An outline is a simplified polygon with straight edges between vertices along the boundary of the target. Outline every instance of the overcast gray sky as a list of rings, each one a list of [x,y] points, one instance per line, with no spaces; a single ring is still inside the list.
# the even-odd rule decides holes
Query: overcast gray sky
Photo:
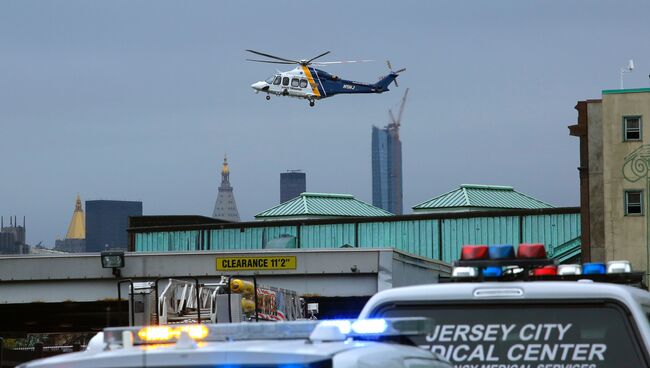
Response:
[[[411,88],[402,123],[405,209],[464,183],[507,185],[560,207],[579,205],[578,138],[568,136],[567,126],[576,121],[575,101],[599,97],[602,89],[619,88],[619,68],[633,58],[638,69],[626,76],[626,87],[649,87],[650,60],[650,1],[328,1],[324,2],[232,1],[2,1],[0,10],[0,215],[27,216],[29,242],[53,246],[56,237],[65,235],[77,192],[84,199],[143,200],[145,214],[211,214],[216,196],[222,157],[227,151],[231,167],[231,178],[242,220],[251,220],[254,214],[279,203],[279,173],[290,168],[306,170],[308,191],[350,193],[371,203],[371,125],[386,125],[388,108],[396,108],[406,87]],[[313,109],[304,101],[275,97],[269,102],[252,91],[249,85],[274,73],[275,65],[244,62],[248,48],[291,58],[309,58],[330,49],[327,59],[375,59],[374,63],[328,67],[328,71],[350,79],[372,82],[387,71],[383,60],[390,59],[395,68],[409,68],[399,79],[400,87],[381,95],[339,96],[318,102]]]

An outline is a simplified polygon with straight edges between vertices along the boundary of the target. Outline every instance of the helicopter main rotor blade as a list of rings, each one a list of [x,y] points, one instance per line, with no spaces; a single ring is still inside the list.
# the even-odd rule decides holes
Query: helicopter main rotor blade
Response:
[[[330,53],[330,51],[326,51],[328,52],[325,52],[307,61],[306,64],[309,64],[313,61],[317,59]]]
[[[336,64],[353,63],[372,62],[375,60],[349,60],[347,61],[337,61],[321,62],[317,62],[313,64],[315,65],[325,65]]]
[[[296,64],[293,62],[278,61],[264,60],[248,59],[244,59],[247,61],[258,62],[264,63],[283,64]]]
[[[252,50],[248,49],[246,51],[262,56],[268,57],[274,59],[283,61],[288,62],[296,63],[300,63],[299,61],[288,59],[282,58],[268,54]]]

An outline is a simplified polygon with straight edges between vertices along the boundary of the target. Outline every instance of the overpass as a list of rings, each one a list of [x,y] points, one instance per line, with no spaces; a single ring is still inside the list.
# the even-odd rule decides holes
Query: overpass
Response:
[[[417,256],[393,249],[340,248],[336,249],[299,249],[142,253],[125,253],[125,266],[120,270],[122,279],[132,279],[136,281],[151,281],[162,278],[197,277],[201,283],[218,282],[221,275],[256,276],[258,284],[293,290],[310,301],[318,301],[325,314],[329,305],[334,312],[357,311],[363,302],[377,292],[391,287],[436,282],[439,276],[450,274],[450,266],[443,262]],[[58,331],[86,331],[126,321],[127,303],[117,301],[117,279],[111,269],[102,268],[100,254],[71,254],[51,256],[0,256],[0,315],[13,317],[0,327],[0,335],[10,333]],[[240,263],[224,261],[231,259],[274,259],[278,257],[293,260],[293,265],[284,269],[269,269],[253,263],[247,270]],[[125,311],[116,315],[118,309]],[[124,285],[123,294],[128,292]]]

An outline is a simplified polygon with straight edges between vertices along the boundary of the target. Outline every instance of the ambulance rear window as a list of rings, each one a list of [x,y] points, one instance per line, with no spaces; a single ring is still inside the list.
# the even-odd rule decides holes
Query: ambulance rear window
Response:
[[[412,338],[415,344],[438,353],[449,360],[457,367],[481,367],[485,364],[495,364],[494,367],[507,367],[513,364],[517,367],[552,368],[570,368],[639,367],[646,366],[640,345],[622,308],[614,303],[598,304],[500,304],[476,305],[397,305],[386,308],[372,317],[393,317],[422,316],[434,319],[434,329],[427,335]]]

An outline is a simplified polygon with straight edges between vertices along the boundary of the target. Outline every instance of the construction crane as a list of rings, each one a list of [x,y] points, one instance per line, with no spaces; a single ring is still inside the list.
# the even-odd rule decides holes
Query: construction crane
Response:
[[[391,122],[388,126],[389,130],[399,137],[399,128],[401,124],[401,120],[409,90],[409,88],[407,88],[401,101],[401,103],[399,111],[397,118],[396,119],[393,113],[391,108],[390,110],[389,108],[389,114],[391,121]]]

